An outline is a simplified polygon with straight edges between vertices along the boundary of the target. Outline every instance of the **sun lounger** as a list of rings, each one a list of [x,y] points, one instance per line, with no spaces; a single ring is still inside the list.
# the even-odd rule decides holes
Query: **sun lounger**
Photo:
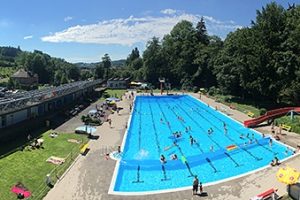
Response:
[[[85,144],[83,144],[80,148],[80,153],[84,155],[88,149],[89,144],[87,143]]]
[[[290,132],[291,130],[291,126],[284,124],[281,125],[282,129],[283,129]]]
[[[254,117],[254,113],[253,113],[249,111],[248,113],[247,111],[247,115],[252,118]]]

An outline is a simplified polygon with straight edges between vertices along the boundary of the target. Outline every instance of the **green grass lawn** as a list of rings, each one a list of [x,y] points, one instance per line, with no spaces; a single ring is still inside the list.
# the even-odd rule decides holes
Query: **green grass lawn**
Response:
[[[103,94],[100,100],[104,100],[108,97],[112,97],[121,98],[122,95],[126,93],[125,92],[128,90],[124,89],[107,89]]]
[[[9,78],[3,78],[1,79],[0,77],[0,83],[7,83],[9,80]]]
[[[260,112],[259,108],[256,107],[252,105],[246,103],[240,102],[239,102],[232,100],[229,102],[226,101],[226,99],[231,98],[228,96],[220,95],[216,95],[211,97],[218,101],[224,104],[229,106],[231,105],[237,109],[237,110],[242,112],[246,114],[249,112],[250,112],[254,113],[254,117],[260,116]]]
[[[80,144],[71,143],[66,140],[71,139],[75,139],[84,142],[88,141],[86,135],[68,134],[59,134],[59,136],[55,138],[49,137],[50,131],[49,132],[44,133],[42,137],[44,140],[44,149],[26,150],[22,151],[18,151],[5,157],[0,160],[0,200],[16,200],[16,195],[10,191],[11,187],[18,182],[23,183],[32,193],[32,199],[41,199],[46,194],[49,189],[46,187],[45,180],[46,175],[55,169],[54,173],[51,174],[51,177],[55,178],[55,175],[61,176],[63,173],[72,162],[72,159],[66,159],[66,162],[58,167],[53,164],[45,162],[51,156],[55,156],[65,158],[72,152],[72,158],[75,158],[77,154],[78,156]]]
[[[7,78],[11,76],[11,75],[17,71],[17,68],[15,67],[1,67],[0,65],[0,77]]]

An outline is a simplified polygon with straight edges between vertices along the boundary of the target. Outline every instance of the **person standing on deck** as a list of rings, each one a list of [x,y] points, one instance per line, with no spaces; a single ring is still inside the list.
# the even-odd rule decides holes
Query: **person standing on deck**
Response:
[[[196,195],[198,191],[199,179],[198,181],[197,174],[194,178],[193,183],[193,188],[192,192],[193,190],[193,195]]]

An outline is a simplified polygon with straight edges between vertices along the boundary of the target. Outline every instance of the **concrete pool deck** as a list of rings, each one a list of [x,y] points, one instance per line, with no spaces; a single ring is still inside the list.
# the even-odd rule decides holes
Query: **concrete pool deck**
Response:
[[[282,195],[286,193],[286,186],[278,182],[275,175],[279,167],[270,167],[249,175],[229,181],[214,185],[205,187],[204,188],[208,195],[207,197],[193,196],[191,190],[168,193],[142,196],[125,196],[109,195],[108,191],[115,166],[116,161],[105,159],[105,154],[117,149],[117,145],[121,145],[122,139],[126,129],[126,125],[130,115],[129,107],[131,100],[126,99],[118,103],[119,107],[125,108],[120,111],[120,115],[116,114],[110,115],[112,122],[112,128],[106,123],[98,127],[95,135],[100,135],[99,140],[90,140],[90,150],[86,156],[80,155],[64,175],[59,182],[55,184],[54,188],[50,190],[44,200],[52,200],[54,199],[61,200],[128,200],[134,199],[138,200],[163,199],[176,199],[180,200],[189,199],[228,199],[232,200],[239,199],[248,199],[270,188],[278,188],[278,194]],[[241,122],[250,117],[217,102],[202,95],[201,100],[213,107],[217,106],[218,108],[231,114],[230,117],[236,119]],[[300,144],[300,136],[293,133],[285,133],[288,135],[282,136],[282,141],[293,146]],[[285,162],[291,166],[300,170],[300,157],[299,154]],[[256,129],[265,133],[270,133],[270,127],[267,126]]]

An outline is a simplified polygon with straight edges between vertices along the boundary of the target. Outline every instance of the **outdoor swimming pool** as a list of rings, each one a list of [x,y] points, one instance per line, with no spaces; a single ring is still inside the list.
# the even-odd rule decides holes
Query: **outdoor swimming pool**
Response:
[[[142,194],[142,192],[158,192],[173,189],[191,187],[194,175],[197,175],[200,181],[204,184],[220,181],[258,169],[268,165],[275,156],[281,160],[291,156],[292,150],[287,151],[287,147],[273,140],[272,145],[269,144],[270,138],[264,137],[254,130],[246,128],[241,124],[192,97],[188,95],[182,95],[180,96],[137,96],[134,105],[129,127],[122,145],[123,155],[121,159],[117,164],[111,185],[110,193],[121,194]],[[161,164],[160,157],[163,153],[167,161],[165,164]],[[177,138],[172,134],[177,131],[181,131],[182,135]],[[178,160],[171,160],[172,154],[177,154]],[[191,136],[195,139],[194,143],[191,146]],[[214,129],[212,133],[208,134],[210,128]],[[228,146],[232,146],[234,150],[229,150]],[[224,130],[224,123],[227,130],[226,134]]]

